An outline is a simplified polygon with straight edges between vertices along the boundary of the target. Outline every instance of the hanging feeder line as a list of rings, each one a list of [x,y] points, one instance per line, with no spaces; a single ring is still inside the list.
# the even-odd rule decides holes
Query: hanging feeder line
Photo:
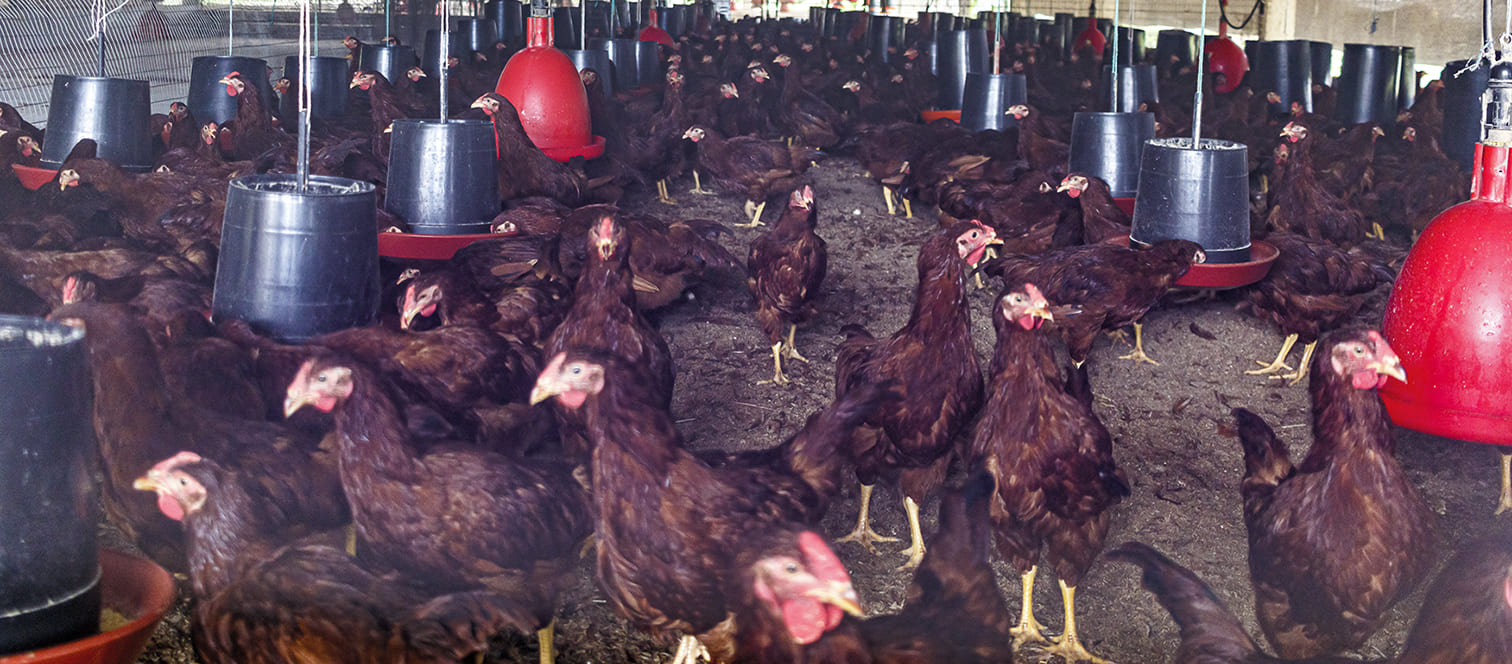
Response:
[[[1111,82],[1110,111],[1114,113],[1118,113],[1119,99],[1119,81],[1121,70],[1118,55],[1119,0],[1114,0],[1112,27],[1111,52],[1109,69]],[[1095,28],[1096,22],[1095,16],[1090,24]]]
[[[93,40],[98,42],[97,59],[98,77],[106,77],[105,68],[105,30],[107,18],[127,5],[132,0],[123,0],[112,9],[104,11],[104,0],[96,0],[94,7],[96,15],[94,22],[95,32],[83,41],[87,42]]]
[[[228,8],[227,12],[228,30],[227,57],[234,55],[233,51],[234,43],[234,0],[228,0]]]
[[[1220,3],[1220,16],[1222,21],[1232,29],[1237,30],[1244,30],[1254,17],[1263,5],[1264,0],[1257,0],[1241,23],[1236,25],[1230,21],[1226,14],[1226,3]]]
[[[297,181],[299,193],[305,193],[307,189],[309,173],[308,159],[309,155],[311,92],[313,67],[309,66],[313,50],[310,0],[302,0],[300,4],[299,37],[300,84],[300,88],[297,100],[298,124]]]
[[[1205,56],[1206,48],[1204,44],[1203,47],[1198,49],[1196,73],[1197,71],[1197,83],[1194,98],[1192,141],[1192,146],[1195,150],[1200,147],[1200,135],[1202,111],[1203,84],[1207,73],[1205,67]],[[1208,2],[1203,0],[1202,5],[1199,33],[1199,43],[1204,41]]]
[[[448,76],[449,78],[450,38],[449,22],[450,16],[450,0],[442,0],[440,13],[441,17],[440,40],[438,61],[439,105],[439,113],[441,122],[445,123],[448,117],[449,104]]]
[[[1477,56],[1468,61],[1466,65],[1453,75],[1457,77],[1467,72],[1477,70],[1484,62],[1491,65],[1511,61],[1512,55],[1512,2],[1508,2],[1504,30],[1501,36],[1493,42],[1492,31],[1493,0],[1483,0],[1483,43]]]

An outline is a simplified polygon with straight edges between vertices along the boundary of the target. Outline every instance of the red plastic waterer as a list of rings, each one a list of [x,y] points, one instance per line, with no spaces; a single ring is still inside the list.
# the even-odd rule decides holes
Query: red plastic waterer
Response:
[[[1208,61],[1207,70],[1211,73],[1222,73],[1225,77],[1224,83],[1214,89],[1219,93],[1228,93],[1239,87],[1248,69],[1247,57],[1243,49],[1227,37],[1227,22],[1221,19],[1217,38],[1208,41],[1204,46],[1205,57]],[[1227,0],[1220,0],[1220,5],[1227,6]]]
[[[1085,49],[1093,52],[1097,57],[1101,57],[1106,46],[1106,36],[1097,28],[1095,17],[1090,26],[1074,38],[1071,52],[1076,53]]]
[[[516,107],[527,136],[546,154],[560,162],[578,156],[590,159],[603,155],[604,139],[592,134],[586,91],[575,66],[567,56],[553,46],[553,21],[550,8],[544,0],[534,0],[526,27],[527,47],[512,56],[500,76],[495,91],[510,101]]]
[[[1492,69],[1485,127],[1475,149],[1471,199],[1442,212],[1426,227],[1406,258],[1388,302],[1383,325],[1384,336],[1399,355],[1409,382],[1390,381],[1380,392],[1394,424],[1448,438],[1512,446],[1512,194],[1512,181],[1507,170],[1512,163],[1512,64],[1502,63]]]
[[[655,41],[669,48],[674,48],[674,42],[668,32],[659,27],[658,14],[657,10],[653,8],[649,10],[648,19],[649,24],[639,32],[638,39],[641,41]]]

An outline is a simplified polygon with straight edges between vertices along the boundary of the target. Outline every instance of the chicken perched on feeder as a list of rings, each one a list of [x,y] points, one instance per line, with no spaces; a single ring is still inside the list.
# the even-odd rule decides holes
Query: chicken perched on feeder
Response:
[[[698,166],[709,172],[719,186],[728,191],[744,193],[746,201],[745,210],[750,223],[735,226],[748,228],[763,225],[760,218],[768,197],[772,191],[792,190],[796,185],[796,179],[804,173],[819,155],[809,148],[742,136],[726,139],[707,127],[695,125],[684,132],[683,138],[695,142],[698,154]]]
[[[790,382],[782,368],[782,357],[808,362],[795,347],[796,325],[814,314],[813,302],[826,275],[828,255],[825,241],[814,232],[818,216],[812,188],[805,186],[791,193],[789,205],[772,229],[752,242],[747,267],[749,288],[756,303],[756,317],[763,331],[772,343],[774,375],[770,382],[780,385]],[[782,337],[784,322],[788,328],[786,342]]]
[[[1376,390],[1392,379],[1407,381],[1399,359],[1379,333],[1356,328],[1334,331],[1319,340],[1324,350],[1313,358],[1309,386],[1314,444],[1301,464],[1293,466],[1285,446],[1261,417],[1241,408],[1233,411],[1247,466],[1241,488],[1249,540],[1249,566],[1255,591],[1257,620],[1279,655],[1291,659],[1331,654],[1360,646],[1378,627],[1385,611],[1412,590],[1429,569],[1434,515],[1395,458],[1391,422]]]
[[[970,309],[965,290],[966,271],[978,264],[989,247],[999,242],[994,231],[974,219],[934,233],[919,250],[917,265],[918,279],[912,312],[907,323],[890,337],[879,339],[857,324],[841,328],[847,337],[836,351],[836,398],[866,386],[894,380],[903,386],[904,405],[879,411],[852,434],[850,447],[861,486],[861,504],[856,528],[838,542],[857,542],[875,553],[875,543],[896,540],[875,533],[870,526],[869,504],[873,486],[885,475],[896,473],[902,490],[911,534],[911,545],[904,553],[908,560],[900,569],[915,569],[923,558],[925,547],[918,514],[920,505],[941,483],[954,453],[954,437],[972,419],[982,402],[982,381],[970,330]]]
[[[1033,589],[1042,548],[1058,578],[1065,610],[1064,632],[1050,650],[1070,661],[1102,661],[1088,653],[1077,636],[1074,602],[1076,588],[1100,550],[1111,524],[1108,510],[1130,494],[1129,482],[1113,460],[1112,437],[1092,409],[1092,396],[1085,368],[1073,368],[1064,379],[1056,362],[1054,346],[1041,324],[1055,319],[1049,300],[1031,283],[1011,287],[1000,299],[992,320],[997,334],[987,401],[970,443],[970,465],[987,469],[996,480],[996,497],[990,510],[1000,553],[1021,575],[1023,599],[1021,618],[1013,632],[1015,645],[1048,642],[1033,615]]]

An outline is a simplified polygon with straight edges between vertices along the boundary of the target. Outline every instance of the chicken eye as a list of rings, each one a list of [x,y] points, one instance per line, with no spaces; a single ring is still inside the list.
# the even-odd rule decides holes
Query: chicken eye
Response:
[[[784,571],[789,574],[797,574],[800,570],[799,566],[795,563],[789,562],[784,565]]]
[[[323,383],[327,382],[328,377],[324,374],[320,374],[316,378],[316,382]]]
[[[181,486],[186,486],[188,485],[188,481],[184,478],[179,478],[179,482]]]

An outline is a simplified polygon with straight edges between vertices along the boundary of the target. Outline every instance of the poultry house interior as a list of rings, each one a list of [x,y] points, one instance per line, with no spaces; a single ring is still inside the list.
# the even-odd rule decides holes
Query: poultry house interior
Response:
[[[1131,250],[1106,241],[1130,228],[1102,179],[1067,170],[1072,114],[1107,109],[1094,56],[1046,43],[1004,45],[1002,70],[1026,76],[1027,100],[1004,110],[1015,126],[973,133],[949,121],[920,122],[937,92],[915,25],[883,58],[865,29],[824,37],[797,20],[728,20],[702,13],[675,37],[639,89],[604,91],[604,71],[583,76],[604,158],[557,163],[536,151],[514,106],[492,87],[515,43],[456,59],[449,79],[451,115],[494,123],[501,211],[489,237],[442,261],[384,259],[379,322],[287,344],[242,321],[208,320],[229,178],[295,169],[294,123],[241,72],[221,80],[239,110],[227,122],[199,124],[181,103],[154,119],[154,171],[126,173],[81,142],[38,189],[24,187],[10,165],[39,167],[44,132],[0,102],[0,310],[84,327],[93,356],[102,546],[146,553],[178,575],[180,598],[137,661],[146,664],[249,661],[722,662],[1027,662],[1512,661],[1512,515],[1496,509],[1505,471],[1496,448],[1391,426],[1375,390],[1408,376],[1379,332],[1392,282],[1412,242],[1438,212],[1470,196],[1470,175],[1443,153],[1448,97],[1430,80],[1391,122],[1345,126],[1328,114],[1337,90],[1316,85],[1311,110],[1274,106],[1248,82],[1221,94],[1207,78],[1202,135],[1248,146],[1250,234],[1283,250],[1265,279],[1230,289],[1187,289],[1174,283],[1204,253],[1183,239]],[[352,62],[345,115],[313,127],[310,172],[371,182],[385,186],[391,121],[437,114],[435,82],[416,68],[393,82]],[[1162,99],[1148,104],[1160,137],[1190,136],[1195,72],[1151,51]],[[407,227],[380,209],[374,232]],[[341,586],[322,597],[297,581]]]

